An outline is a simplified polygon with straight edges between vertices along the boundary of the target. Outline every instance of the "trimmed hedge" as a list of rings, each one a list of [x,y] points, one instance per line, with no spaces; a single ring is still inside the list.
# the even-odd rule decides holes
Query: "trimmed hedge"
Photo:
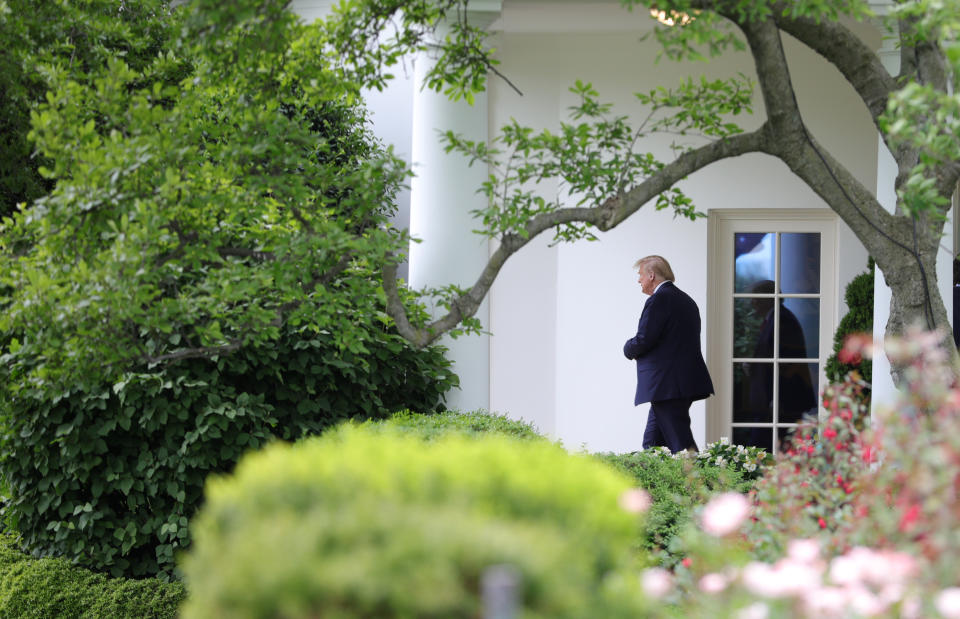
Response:
[[[477,617],[482,615],[481,581],[487,568],[508,563],[519,575],[519,617],[623,617],[642,614],[637,579],[622,576],[634,557],[630,548],[639,531],[637,517],[618,509],[618,499],[631,485],[627,478],[590,457],[569,455],[558,445],[491,434],[479,439],[454,432],[428,440],[409,431],[348,426],[293,446],[278,444],[244,458],[233,477],[212,478],[207,487],[207,503],[192,524],[195,541],[182,566],[190,594],[182,610],[184,619],[216,617]]]
[[[533,426],[523,421],[513,420],[503,416],[482,411],[465,412],[457,411],[447,411],[432,415],[424,415],[407,410],[396,413],[388,419],[364,422],[367,430],[376,431],[381,428],[396,432],[413,434],[426,440],[430,440],[454,433],[465,436],[482,437],[492,433],[510,436],[520,439],[537,440],[548,440],[543,435],[539,434]]]
[[[72,565],[66,560],[53,558],[35,559],[17,550],[15,539],[10,534],[0,534],[0,618],[41,619],[103,618],[108,619],[174,619],[186,592],[181,583],[164,583],[156,579],[139,580],[115,579]]]
[[[416,351],[398,336],[371,328],[362,354],[340,349],[322,335],[290,333],[271,348],[243,350],[215,361],[191,360],[151,374],[134,374],[115,385],[83,385],[52,399],[46,391],[27,388],[3,403],[7,412],[0,420],[0,471],[9,488],[10,500],[3,514],[8,525],[20,533],[28,550],[42,556],[66,556],[85,566],[119,575],[173,577],[174,554],[190,544],[188,521],[201,502],[203,484],[209,473],[230,471],[241,454],[276,439],[291,440],[318,433],[346,419],[383,417],[400,409],[438,410],[445,392],[458,382],[439,346]]]

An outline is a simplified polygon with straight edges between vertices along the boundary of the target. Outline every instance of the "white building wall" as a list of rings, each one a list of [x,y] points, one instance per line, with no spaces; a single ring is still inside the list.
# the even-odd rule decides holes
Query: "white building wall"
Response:
[[[570,448],[621,452],[639,449],[648,406],[633,407],[635,365],[622,357],[622,344],[634,334],[644,299],[631,266],[638,257],[659,253],[671,261],[679,287],[691,295],[704,313],[709,276],[706,220],[681,220],[647,205],[614,231],[600,235],[600,241],[524,249],[510,260],[491,294],[491,407],[512,417],[532,420]],[[647,18],[611,6],[578,13],[574,4],[505,3],[500,30],[495,42],[501,69],[524,93],[522,97],[494,78],[489,95],[491,132],[513,118],[537,128],[558,126],[575,98],[566,90],[577,79],[592,82],[603,100],[615,103],[615,112],[640,116],[632,93],[677,83],[684,76],[705,74],[713,78],[753,72],[748,54],[732,55],[703,64],[679,66],[666,60],[655,63],[658,48],[655,41],[638,42]],[[869,188],[875,186],[876,132],[839,74],[790,39],[784,41],[795,78],[803,89],[797,96],[815,137],[850,167]],[[827,206],[780,162],[764,155],[753,155],[712,165],[681,184],[701,210],[732,208],[814,208]],[[866,267],[866,252],[846,226],[840,225],[837,299],[841,299],[847,282]],[[701,446],[705,445],[705,404],[700,401],[691,410],[694,434]],[[749,129],[762,122],[762,105],[755,115],[738,120]],[[662,138],[650,148],[664,159],[670,155]],[[708,335],[704,315],[702,339],[705,353]],[[840,99],[823,97],[824,92],[840,91]],[[543,33],[546,27],[562,32]]]

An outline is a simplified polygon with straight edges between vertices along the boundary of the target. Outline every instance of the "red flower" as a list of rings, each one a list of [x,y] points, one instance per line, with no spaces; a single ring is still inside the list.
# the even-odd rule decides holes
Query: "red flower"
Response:
[[[870,445],[865,445],[862,452],[862,457],[865,462],[869,463],[873,463],[873,458],[872,449]]]
[[[899,529],[902,533],[909,528],[920,518],[921,512],[921,508],[919,504],[913,504],[902,515],[899,525]]]
[[[827,525],[827,524],[823,517],[819,517],[818,520],[818,524],[821,529],[825,529]]]
[[[823,434],[826,439],[832,439],[836,437],[837,435],[837,431],[832,428],[828,428],[824,430]]]
[[[837,358],[842,363],[850,365],[857,365],[861,363],[862,357],[859,352],[849,350],[846,346],[838,352]]]
[[[692,559],[688,557],[686,557],[681,561],[681,565],[686,568],[690,568],[692,564]]]

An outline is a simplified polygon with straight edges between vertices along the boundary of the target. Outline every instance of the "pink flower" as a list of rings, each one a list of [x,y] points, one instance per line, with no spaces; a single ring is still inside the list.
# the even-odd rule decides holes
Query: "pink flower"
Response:
[[[948,619],[955,619],[960,618],[960,588],[956,587],[952,587],[943,590],[935,597],[934,604],[939,613],[944,617]]]
[[[700,590],[709,594],[716,594],[722,592],[729,585],[727,578],[718,573],[708,573],[701,578],[698,584]]]
[[[820,547],[819,542],[815,539],[798,539],[789,541],[787,554],[792,560],[802,563],[810,564],[815,562],[819,559],[820,551]]]
[[[846,589],[838,587],[820,587],[806,591],[803,595],[804,606],[809,617],[844,617],[848,598]]]
[[[772,566],[768,564],[760,562],[751,562],[746,565],[742,572],[742,581],[747,590],[756,595],[768,598],[778,598],[783,596],[784,592],[780,582]]]
[[[622,493],[619,498],[619,504],[621,508],[628,512],[637,514],[646,512],[651,507],[651,499],[649,494],[644,490],[639,488],[635,488]]]
[[[749,514],[750,506],[746,498],[741,494],[733,492],[728,492],[715,497],[705,506],[702,517],[703,529],[712,536],[721,537],[737,531]]]
[[[641,583],[643,590],[647,596],[655,599],[659,599],[666,595],[671,589],[673,585],[673,578],[670,572],[662,568],[655,567],[644,570],[641,576]]]

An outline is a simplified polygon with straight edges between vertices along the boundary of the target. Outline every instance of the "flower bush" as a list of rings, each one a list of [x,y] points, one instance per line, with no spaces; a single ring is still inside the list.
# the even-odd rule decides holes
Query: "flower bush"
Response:
[[[956,526],[960,518],[960,390],[952,355],[942,348],[943,334],[912,332],[906,338],[887,343],[886,355],[901,374],[903,389],[897,405],[876,415],[873,427],[858,429],[859,386],[856,376],[824,393],[826,413],[820,422],[803,425],[749,499],[729,493],[715,497],[697,512],[698,527],[689,527],[678,538],[686,557],[672,573],[650,568],[640,578],[646,594],[672,603],[682,616],[745,617],[960,617],[960,538]],[[871,341],[856,336],[845,343],[844,356],[871,356]]]
[[[826,547],[839,550],[843,544],[833,537],[854,515],[852,503],[866,473],[874,461],[874,453],[858,426],[866,415],[859,383],[853,376],[847,382],[829,387],[824,393],[823,404],[827,412],[823,421],[809,420],[800,424],[790,439],[777,462],[756,485],[753,495],[755,508],[748,534],[753,544],[756,556],[774,561],[785,553],[789,539],[804,538],[820,538]]]

